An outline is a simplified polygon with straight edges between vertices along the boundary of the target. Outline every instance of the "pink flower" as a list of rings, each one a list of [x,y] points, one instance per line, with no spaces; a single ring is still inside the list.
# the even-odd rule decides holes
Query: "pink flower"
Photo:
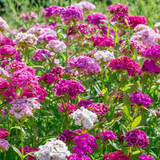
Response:
[[[0,150],[3,149],[6,151],[9,149],[9,144],[7,140],[3,139],[0,138]]]
[[[7,139],[8,137],[8,131],[4,129],[0,129],[0,139]]]

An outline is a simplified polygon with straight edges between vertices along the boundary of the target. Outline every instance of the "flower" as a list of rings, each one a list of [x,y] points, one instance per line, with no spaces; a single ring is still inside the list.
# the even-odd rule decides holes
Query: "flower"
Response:
[[[62,42],[58,40],[53,40],[49,41],[49,42],[46,47],[47,48],[52,51],[56,53],[60,52],[64,52],[66,50],[66,46],[65,43]]]
[[[117,138],[114,132],[107,130],[106,131],[100,132],[100,134],[103,138],[103,139],[105,142],[109,140],[113,140],[113,139],[117,140]],[[98,136],[97,134],[96,139],[99,139],[99,135]]]
[[[81,9],[77,7],[73,6],[69,6],[65,8],[61,11],[61,17],[65,23],[70,23],[72,21],[74,23],[78,21],[83,21],[83,13]]]
[[[133,60],[130,58],[126,56],[122,56],[120,57],[119,57],[110,61],[109,65],[109,69],[110,68],[113,70],[127,70],[130,77],[131,76],[135,76],[137,72],[140,76],[142,72],[142,71],[138,63]]]
[[[23,19],[27,21],[30,20],[37,19],[38,18],[36,14],[32,11],[33,12],[20,13],[19,17],[21,18],[19,19]]]
[[[0,129],[0,139],[7,139],[8,137],[8,131],[4,129]]]
[[[37,159],[38,160],[53,160],[51,159],[60,160],[67,160],[67,155],[68,157],[71,153],[68,150],[68,148],[64,142],[60,140],[58,140],[54,138],[52,139],[49,140],[51,141],[47,141],[44,145],[39,146],[39,151],[38,151],[34,153]]]
[[[96,61],[92,58],[85,56],[80,56],[78,57],[69,59],[68,61],[68,65],[72,67],[74,67],[80,70],[85,72],[86,73],[95,74],[99,72],[100,71],[100,67]]]
[[[64,79],[62,79],[57,83],[59,84],[56,84],[53,90],[57,96],[66,95],[67,95],[74,99],[75,98],[76,98],[78,94],[81,94],[85,92],[86,91],[85,87],[81,84],[81,82],[76,81],[72,79],[68,80]]]
[[[9,149],[9,144],[7,140],[3,139],[0,138],[0,150],[3,149],[6,151]]]
[[[8,30],[9,28],[9,27],[5,20],[0,17],[0,31],[2,31],[3,32]]]
[[[40,105],[41,106],[36,100],[27,98],[25,97],[24,97],[20,99],[17,99],[11,102],[12,106],[13,107],[9,110],[9,114],[10,112],[12,116],[13,114],[17,119],[21,118],[25,116],[31,116],[33,115],[33,111],[36,109],[40,109]]]
[[[140,148],[147,148],[148,144],[149,141],[145,132],[138,129],[135,129],[132,131],[127,132],[125,137],[124,139],[127,143],[128,147],[133,146],[131,145],[135,145]]]
[[[96,13],[92,13],[94,14],[87,15],[86,20],[89,24],[98,25],[105,23],[103,21],[103,20],[107,21],[107,19],[106,15],[98,12]]]
[[[54,74],[52,73],[46,73],[42,76],[41,76],[39,80],[42,81],[43,81],[50,84],[54,83],[56,80],[56,78]]]
[[[79,8],[83,10],[87,10],[88,11],[96,9],[96,6],[90,2],[88,1],[82,1],[76,4],[74,4],[74,6]]]
[[[76,134],[76,133],[69,130],[64,130],[62,134],[59,134],[59,139],[64,142],[69,141],[69,142],[73,139]]]
[[[87,133],[82,133],[81,135],[77,136],[74,137],[73,140],[76,145],[77,146],[73,146],[73,148],[72,148],[74,152],[75,152],[79,155],[81,155],[81,156],[86,154],[88,152],[90,154],[94,153],[93,152],[93,148],[97,149],[95,148],[97,148],[97,143],[95,141],[95,137]]]
[[[104,160],[130,160],[130,158],[129,158],[125,155],[124,155],[122,151],[113,151],[115,152],[109,153],[103,156]]]
[[[65,103],[64,106],[61,102],[58,106],[59,107],[59,111],[63,113],[66,111],[70,114],[77,110],[77,106],[73,105],[75,104],[69,103]]]
[[[89,157],[85,155],[80,155],[77,153],[73,153],[75,154],[71,154],[68,158],[67,156],[68,160],[91,160],[90,157]]]
[[[77,104],[77,106],[86,108],[88,105],[93,103],[92,100],[88,99],[82,99],[84,100],[80,100]]]
[[[79,125],[79,126],[83,125],[84,127],[88,129],[88,128],[92,128],[94,125],[94,123],[98,122],[98,118],[96,114],[92,112],[87,109],[83,108],[85,107],[80,107],[82,108],[78,109],[71,114],[70,117],[72,117],[75,121],[75,125]]]
[[[156,160],[150,155],[143,154],[139,156],[139,159],[142,160]]]
[[[132,104],[136,104],[140,106],[142,105],[146,107],[149,107],[150,105],[153,101],[149,95],[145,94],[141,93],[143,92],[138,91],[132,94],[130,94],[130,100]]]
[[[114,53],[106,50],[101,50],[103,51],[97,51],[94,55],[94,57],[99,64],[108,64],[108,61],[109,63],[112,59],[116,58],[114,56]]]
[[[92,103],[90,104],[85,108],[95,113],[100,116],[102,116],[108,113],[109,109],[109,108],[102,103]]]
[[[24,33],[21,32],[17,34],[15,38],[17,39],[15,39],[17,44],[20,46],[27,46],[36,45],[37,44],[37,40],[38,40],[36,36],[34,34]]]

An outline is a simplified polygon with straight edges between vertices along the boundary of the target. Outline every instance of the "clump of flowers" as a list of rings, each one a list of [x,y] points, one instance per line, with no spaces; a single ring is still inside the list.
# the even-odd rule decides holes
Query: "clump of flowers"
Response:
[[[77,104],[77,106],[86,108],[87,106],[93,103],[93,101],[89,99],[84,99],[80,100]]]
[[[9,27],[5,20],[0,17],[0,31],[3,32],[8,30],[9,28]]]
[[[80,155],[76,153],[73,154],[71,154],[68,158],[67,156],[68,160],[91,160],[90,157],[89,157],[85,155]]]
[[[81,109],[78,109],[75,111],[70,115],[75,121],[75,125],[79,125],[79,126],[83,125],[84,127],[88,129],[88,128],[92,128],[94,125],[94,123],[98,122],[98,118],[96,114],[83,107],[79,108]]]
[[[65,103],[65,104],[64,106],[61,102],[58,106],[59,106],[59,111],[63,113],[67,110],[68,113],[70,114],[77,110],[77,106],[71,103]]]
[[[9,38],[4,37],[0,39],[0,46],[7,45],[13,46],[13,47],[17,45],[13,40]]]
[[[81,10],[88,11],[96,9],[96,6],[90,2],[88,1],[82,1],[76,4],[74,4],[74,6],[80,8]]]
[[[1,60],[5,58],[9,58],[14,56],[17,52],[16,48],[12,47],[14,46],[8,45],[4,45],[0,47],[0,58]]]
[[[49,42],[46,47],[47,48],[52,51],[56,53],[60,52],[64,52],[66,50],[66,46],[65,43],[62,42],[58,40],[53,40],[49,41]]]
[[[99,64],[104,65],[104,64],[108,64],[108,62],[109,62],[113,59],[115,59],[114,53],[106,50],[100,50],[102,51],[97,51],[94,55],[94,57]]]
[[[129,158],[125,155],[124,155],[122,151],[113,151],[115,152],[109,153],[103,156],[104,160],[130,160],[130,158]]]
[[[35,59],[36,61],[42,61],[45,60],[46,61],[46,57],[48,57],[51,58],[54,54],[53,52],[51,52],[49,50],[46,49],[38,49],[35,52],[34,56],[32,58]],[[44,56],[44,55],[46,55]],[[45,57],[45,56],[47,56]]]
[[[57,79],[53,73],[46,73],[42,76],[41,76],[39,80],[42,81],[46,82],[46,83],[50,84],[54,83]]]
[[[50,18],[57,19],[55,18],[60,17],[61,13],[61,12],[63,9],[63,8],[58,6],[52,5],[54,6],[51,6],[47,8],[42,9],[42,11],[40,11],[45,13],[45,17],[46,19]]]
[[[0,78],[0,95],[1,93],[4,89],[8,88],[10,84],[9,83],[6,78]]]
[[[139,156],[139,159],[142,160],[156,160],[150,155],[143,154]]]
[[[149,107],[153,101],[149,95],[145,94],[141,93],[143,92],[138,91],[132,94],[130,94],[130,99],[131,103],[135,104],[139,106],[143,106],[142,105],[145,107]]]
[[[54,66],[51,72],[52,74],[53,72],[55,76],[57,79],[57,80],[61,79],[63,74],[64,74],[65,71],[62,67],[58,66],[60,67]]]
[[[69,59],[68,64],[69,66],[74,67],[80,70],[81,71],[85,72],[86,73],[95,74],[99,72],[100,71],[100,67],[96,61],[94,59],[87,56],[80,56],[78,57]]]
[[[109,109],[109,108],[102,103],[91,103],[93,104],[89,104],[86,108],[91,111],[95,113],[100,116],[102,116],[108,113]]]
[[[81,84],[81,82],[76,81],[72,79],[68,80],[64,79],[62,79],[57,83],[59,84],[56,84],[54,89],[53,90],[57,96],[65,95],[69,96],[74,99],[75,98],[76,98],[78,94],[82,94],[82,93],[86,92],[86,91],[85,87]]]
[[[52,139],[49,140],[51,141],[47,141],[44,145],[39,146],[39,151],[35,152],[34,155],[36,156],[37,160],[43,160],[45,159],[50,160],[54,159],[61,160],[67,160],[67,155],[68,157],[71,153],[68,150],[68,148],[64,142],[60,140],[58,140],[54,138]]]
[[[0,150],[5,150],[6,152],[9,148],[9,144],[7,140],[3,139],[0,138]]]
[[[76,133],[69,130],[64,130],[62,134],[59,134],[59,139],[64,142],[69,142],[73,139],[76,134]]]
[[[105,35],[100,36],[102,35],[97,35],[92,38],[91,36],[91,40],[93,40],[93,46],[96,47],[102,48],[102,46],[105,50],[106,49],[109,47],[115,47],[115,45],[112,38],[110,37],[108,37]]]
[[[0,139],[7,139],[8,137],[8,131],[4,129],[0,129]]]
[[[37,44],[37,40],[38,40],[36,36],[33,34],[23,33],[21,32],[17,34],[15,38],[17,39],[15,39],[17,44],[20,46],[29,46],[36,45]]]
[[[25,116],[33,116],[33,111],[36,109],[40,109],[40,105],[41,106],[36,100],[27,98],[25,97],[24,97],[20,99],[17,99],[11,102],[12,106],[13,107],[9,110],[9,114],[10,112],[13,117],[14,114],[15,118],[19,119]]]
[[[68,23],[66,24],[73,22],[74,24],[78,21],[83,21],[83,13],[81,9],[77,7],[71,6],[69,6],[65,8],[61,11],[61,17],[65,23]]]
[[[148,48],[147,47],[144,51],[140,52],[140,56],[141,54],[142,56],[150,59],[157,60],[160,58],[160,45],[155,45],[153,46],[152,46]]]
[[[130,77],[131,76],[135,76],[137,72],[140,76],[142,72],[142,71],[138,63],[133,60],[130,58],[126,56],[121,56],[123,57],[119,57],[110,61],[109,65],[109,69],[110,68],[113,70],[127,70]]]
[[[156,73],[160,73],[160,67],[157,65],[155,60],[150,59],[146,59],[144,62],[142,67],[142,71],[143,71],[147,72],[151,74]]]
[[[92,24],[97,26],[104,23],[103,20],[107,21],[107,19],[106,15],[98,12],[96,13],[92,13],[94,14],[87,15],[86,20],[89,24]]]
[[[27,146],[25,146],[24,145],[23,150],[24,155],[29,154],[27,153],[38,151],[40,149]],[[33,156],[29,155],[28,158],[28,160],[35,160],[34,156],[33,158],[34,154],[33,152]],[[22,149],[20,147],[19,151],[20,149],[20,153]]]
[[[142,24],[146,25],[147,24],[147,20],[146,17],[142,16],[129,15],[128,18],[129,16],[129,23],[130,27],[134,27],[133,28],[140,24]]]
[[[124,139],[127,143],[128,148],[129,147],[132,146],[136,146],[140,148],[147,148],[148,144],[149,141],[145,132],[138,129],[134,129],[133,131],[130,131],[126,133],[126,135]]]
[[[113,139],[117,140],[117,138],[114,132],[107,130],[106,131],[100,132],[100,134],[103,138],[103,139],[105,142],[109,140],[113,140]],[[97,134],[96,139],[99,139],[99,135],[98,136]]]
[[[25,21],[37,19],[38,18],[36,14],[32,11],[33,12],[21,13],[20,13],[19,17],[21,18],[19,19],[27,20]]]
[[[77,136],[74,137],[73,140],[76,145],[77,146],[73,146],[73,151],[77,153],[79,155],[84,155],[88,152],[90,154],[94,153],[93,152],[93,148],[97,149],[95,148],[97,148],[97,143],[95,141],[95,137],[87,133],[82,133],[81,135]]]

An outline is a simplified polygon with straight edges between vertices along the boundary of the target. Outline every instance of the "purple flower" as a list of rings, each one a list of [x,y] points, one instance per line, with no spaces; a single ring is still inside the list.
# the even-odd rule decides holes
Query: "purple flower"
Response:
[[[77,106],[81,107],[85,107],[85,109],[88,105],[93,103],[92,100],[88,99],[82,99],[84,100],[80,100],[77,104]]]
[[[142,154],[140,157],[139,155],[139,159],[142,160],[155,160],[151,155]]]

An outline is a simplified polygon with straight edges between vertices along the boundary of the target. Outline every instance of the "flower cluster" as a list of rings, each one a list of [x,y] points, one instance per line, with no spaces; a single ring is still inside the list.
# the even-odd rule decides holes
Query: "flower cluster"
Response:
[[[4,129],[0,129],[0,139],[7,139],[8,137],[8,131]]]
[[[54,18],[59,17],[61,13],[61,12],[63,9],[63,8],[58,6],[52,5],[54,6],[51,6],[47,8],[42,9],[42,12],[45,12],[45,18],[50,18],[48,17]]]
[[[62,42],[58,40],[53,40],[49,41],[49,42],[46,47],[47,48],[52,51],[57,53],[60,52],[64,52],[66,50],[66,46],[65,43]]]
[[[136,104],[140,106],[142,105],[146,107],[149,107],[150,105],[153,101],[149,95],[145,94],[141,93],[143,92],[138,91],[132,94],[130,94],[130,99],[131,103]]]
[[[46,57],[48,57],[51,58],[55,54],[52,52],[49,51],[49,50],[46,49],[38,49],[35,51],[35,53],[32,58],[35,59],[36,61],[43,61],[43,60],[46,61]],[[47,56],[45,57],[45,56]]]
[[[139,159],[142,160],[155,160],[151,155],[142,154],[140,157],[139,155]]]
[[[70,151],[69,153],[68,148],[64,142],[60,140],[58,140],[54,138],[52,139],[49,140],[51,141],[47,141],[44,145],[39,146],[39,151],[35,152],[34,155],[36,156],[37,160],[46,160],[44,159],[49,160],[53,159],[58,160],[67,160],[67,156],[71,155],[70,154]]]
[[[107,21],[107,19],[106,15],[98,12],[96,13],[92,13],[94,14],[87,15],[86,20],[89,24],[98,25],[105,23],[103,21],[103,20]]]
[[[73,151],[77,153],[79,155],[84,155],[88,152],[90,154],[94,153],[93,152],[93,148],[97,149],[95,148],[97,148],[97,143],[95,141],[95,137],[87,133],[82,133],[81,135],[77,136],[74,137],[73,140],[76,145],[77,146],[73,146]]]
[[[119,151],[114,151],[113,153],[109,153],[103,156],[104,160],[130,160],[130,158],[128,158],[125,154],[124,156],[123,152]]]
[[[147,148],[148,144],[149,141],[145,132],[138,129],[135,129],[132,131],[127,132],[125,137],[124,139],[127,143],[128,147],[133,146],[131,145],[135,145],[140,148]]]
[[[69,130],[64,130],[62,134],[59,134],[59,139],[64,142],[68,141],[69,142],[73,139],[76,134],[75,131],[73,132]]]
[[[73,105],[75,104],[69,103],[65,103],[64,106],[61,102],[58,106],[59,106],[59,111],[63,113],[66,111],[70,114],[77,110],[77,106]]]
[[[0,151],[1,149],[7,151],[9,148],[9,144],[7,140],[3,139],[0,138]]]
[[[14,117],[18,119],[24,117],[25,115],[30,116],[34,115],[33,114],[33,111],[36,109],[40,109],[40,105],[41,106],[36,100],[27,98],[25,97],[23,97],[23,98],[15,100],[11,102],[12,106],[12,107],[9,111],[9,113],[12,113],[10,114],[16,116]]]
[[[102,103],[91,103],[93,104],[89,104],[86,108],[91,111],[95,113],[100,116],[102,116],[108,113],[109,109],[109,108]]]
[[[85,155],[80,155],[76,153],[73,154],[71,154],[68,158],[67,156],[68,160],[91,160],[90,157],[89,157]]]
[[[0,17],[0,31],[2,31],[3,32],[8,30],[9,28],[9,27],[5,20]]]
[[[84,107],[80,107],[82,108],[78,109],[75,111],[70,115],[75,121],[75,125],[79,125],[79,126],[83,125],[84,127],[88,129],[88,128],[92,128],[94,125],[94,123],[98,122],[98,118],[96,114],[92,112],[87,109],[84,108]]]
[[[66,95],[67,95],[74,99],[75,98],[76,98],[78,94],[81,94],[85,92],[86,91],[85,87],[81,84],[81,82],[76,81],[72,79],[68,80],[64,79],[62,79],[57,83],[59,84],[56,84],[54,89],[53,90],[57,96]]]
[[[55,66],[55,68],[54,66],[51,72],[51,73],[55,73],[54,74],[57,79],[58,80],[62,78],[62,76],[64,73],[65,72],[63,68],[59,66],[60,67]]]
[[[7,45],[13,46],[13,47],[17,45],[12,39],[4,37],[3,36],[0,40],[0,46]]]
[[[100,134],[103,138],[103,139],[105,142],[109,140],[113,140],[113,139],[117,140],[117,138],[114,132],[107,130],[106,131],[100,132]],[[96,139],[99,139],[99,135],[98,136],[97,134]]]
[[[88,1],[82,1],[76,4],[74,4],[74,6],[80,8],[81,10],[85,10],[88,11],[96,9],[96,6]]]
[[[77,106],[86,108],[87,106],[93,103],[92,100],[88,99],[82,99],[84,100],[80,100],[77,104]]]
[[[142,67],[142,71],[143,71],[147,72],[151,74],[156,73],[160,73],[160,67],[157,65],[155,60],[150,59],[146,59],[144,62]]]
[[[108,37],[105,35],[100,36],[102,35],[97,35],[93,37],[93,46],[96,47],[96,46],[99,47],[107,48],[110,47],[115,47],[115,45],[112,38],[110,37]]]
[[[74,67],[80,70],[81,71],[85,72],[86,73],[95,74],[99,72],[100,71],[100,67],[96,61],[92,58],[85,56],[80,56],[78,57],[69,59],[68,64],[69,66]]]
[[[29,12],[25,13],[20,13],[19,17],[21,18],[19,19],[23,19],[27,21],[30,20],[37,19],[38,18],[36,14],[33,12]]]
[[[71,6],[69,6],[65,8],[61,11],[61,17],[65,23],[70,23],[71,22],[76,23],[78,21],[83,21],[83,13],[81,9],[77,7]]]
[[[103,65],[104,64],[108,64],[108,62],[109,62],[116,57],[114,57],[114,53],[106,50],[101,50],[103,51],[97,51],[94,55],[94,57],[98,63]]]
[[[36,45],[38,39],[37,38],[34,34],[23,33],[21,32],[17,34],[15,38],[17,39],[15,39],[17,44],[20,46],[27,46]]]
[[[121,56],[123,57],[119,57],[110,61],[109,65],[109,69],[110,68],[113,70],[127,70],[130,77],[131,76],[135,76],[137,72],[140,76],[142,72],[142,71],[138,63],[137,63],[133,60],[130,58],[126,56]]]
[[[156,60],[160,58],[160,45],[155,45],[153,46],[152,46],[148,48],[147,47],[144,51],[140,52],[140,56],[141,54],[142,56],[147,58]]]

